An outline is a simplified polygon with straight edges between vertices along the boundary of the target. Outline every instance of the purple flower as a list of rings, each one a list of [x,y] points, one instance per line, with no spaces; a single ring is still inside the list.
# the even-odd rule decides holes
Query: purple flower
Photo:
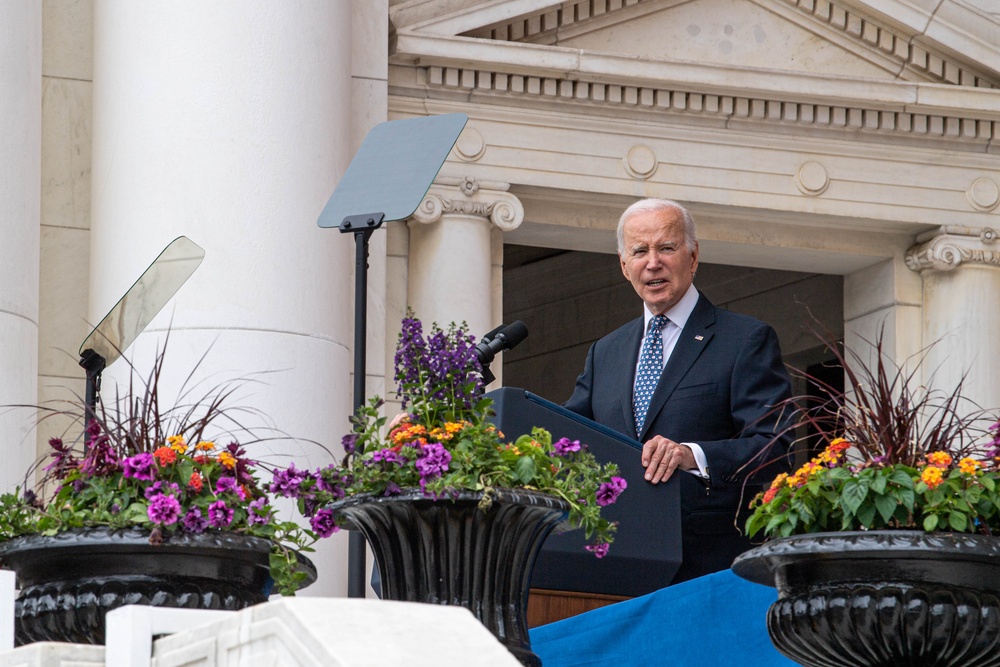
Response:
[[[359,434],[355,433],[344,435],[341,442],[344,450],[347,455],[351,455],[355,452],[357,440],[359,439]]]
[[[236,494],[241,500],[246,500],[246,494],[235,477],[220,477],[216,485],[215,491],[216,495],[221,495],[228,492]]]
[[[144,452],[125,459],[123,469],[124,477],[144,481],[153,481],[155,472],[154,459],[152,453]]]
[[[559,456],[566,456],[573,452],[578,452],[581,448],[579,440],[571,441],[567,438],[563,437],[556,441],[553,446],[555,454]]]
[[[609,544],[605,542],[592,545],[586,545],[585,548],[588,551],[592,552],[598,558],[602,558],[607,555],[609,548]]]
[[[160,494],[153,497],[148,505],[147,514],[150,520],[155,523],[163,525],[170,525],[176,522],[180,516],[181,509],[180,504],[177,499],[168,495]]]
[[[620,494],[627,486],[626,480],[620,477],[615,476],[608,482],[602,483],[596,494],[596,501],[599,506],[606,506],[614,503]]]
[[[401,494],[402,490],[396,483],[389,481],[383,494],[386,497],[395,496]]]
[[[297,498],[299,494],[299,486],[309,475],[308,471],[296,470],[293,462],[290,464],[287,470],[276,470],[273,475],[273,480],[269,487],[270,492],[286,497]]]
[[[208,509],[208,521],[211,526],[217,528],[224,528],[230,525],[234,517],[234,509],[228,507],[225,502],[220,500],[211,504]]]
[[[423,448],[419,457],[414,464],[422,478],[436,477],[447,471],[452,457],[449,451],[440,443],[429,443]]]
[[[203,533],[208,526],[208,522],[203,516],[199,508],[196,507],[189,510],[182,520],[182,525],[186,531],[194,533]]]
[[[155,496],[159,494],[176,495],[179,493],[179,488],[178,484],[161,481],[157,481],[151,486],[145,489],[144,494],[146,499],[150,500]]]
[[[310,524],[314,532],[321,538],[326,538],[339,531],[339,526],[336,524],[333,511],[329,509],[321,509],[315,513],[310,520]]]
[[[264,525],[269,523],[270,519],[268,499],[263,496],[249,503],[248,514],[248,522],[251,524]]]

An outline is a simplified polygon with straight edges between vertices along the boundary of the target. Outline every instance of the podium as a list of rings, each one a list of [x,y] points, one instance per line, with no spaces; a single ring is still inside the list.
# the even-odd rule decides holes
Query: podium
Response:
[[[652,485],[644,480],[644,469],[641,464],[641,444],[616,431],[567,410],[560,406],[523,389],[506,387],[485,394],[494,401],[494,422],[510,441],[536,427],[547,428],[555,438],[565,437],[585,443],[600,463],[615,462],[628,485],[616,503],[603,509],[601,515],[620,523],[608,555],[600,560],[583,548],[587,541],[581,529],[553,535],[547,539],[534,566],[531,582],[531,588],[580,594],[612,601],[645,595],[670,584],[681,563],[680,485],[676,477],[663,484]]]

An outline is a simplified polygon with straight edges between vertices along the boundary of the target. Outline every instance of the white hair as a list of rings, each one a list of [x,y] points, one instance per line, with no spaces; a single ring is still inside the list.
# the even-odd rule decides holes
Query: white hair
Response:
[[[624,255],[624,228],[627,221],[637,214],[661,211],[673,211],[679,214],[683,224],[684,240],[685,244],[692,253],[695,249],[697,244],[694,220],[689,210],[682,205],[672,200],[653,198],[647,198],[634,203],[623,212],[618,222],[617,231],[617,249],[620,256]]]

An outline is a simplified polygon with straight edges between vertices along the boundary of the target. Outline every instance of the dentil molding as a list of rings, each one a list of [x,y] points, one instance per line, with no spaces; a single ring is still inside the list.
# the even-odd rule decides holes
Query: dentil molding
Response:
[[[513,231],[523,222],[524,216],[523,206],[519,199],[506,191],[510,184],[487,181],[480,181],[471,175],[461,179],[447,178],[439,178],[429,190],[410,219],[426,224],[440,220],[444,215],[453,214],[483,217],[503,231]]]
[[[1000,233],[997,229],[986,227],[943,226],[938,230],[917,238],[919,243],[907,252],[905,260],[908,267],[915,271],[933,270],[950,271],[964,264],[977,264],[1000,267],[1000,244],[997,240]]]

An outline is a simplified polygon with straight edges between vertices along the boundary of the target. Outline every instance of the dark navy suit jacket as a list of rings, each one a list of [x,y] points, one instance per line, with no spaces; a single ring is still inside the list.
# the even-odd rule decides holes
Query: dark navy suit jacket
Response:
[[[674,582],[729,568],[734,557],[751,545],[740,533],[745,517],[737,519],[737,513],[784,465],[790,436],[784,437],[754,461],[781,428],[780,414],[774,408],[790,397],[790,383],[782,361],[776,333],[770,326],[751,317],[717,308],[701,295],[674,348],[653,395],[642,432],[637,433],[631,404],[635,370],[644,330],[642,316],[599,340],[592,346],[574,392],[564,407],[643,442],[658,434],[677,442],[699,443],[707,456],[708,481],[683,471],[675,472],[681,482],[683,555],[684,561]],[[771,465],[755,474],[744,489],[748,473],[770,461]]]

